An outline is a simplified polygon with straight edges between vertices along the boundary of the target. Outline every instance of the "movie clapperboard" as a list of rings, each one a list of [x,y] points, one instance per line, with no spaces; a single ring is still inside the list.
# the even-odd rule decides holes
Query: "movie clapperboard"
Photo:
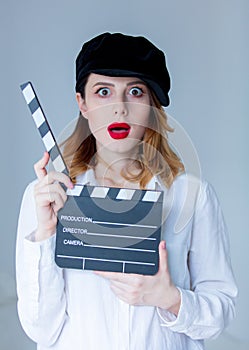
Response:
[[[162,208],[163,200],[163,192],[159,191],[97,186],[81,185],[75,185],[72,190],[67,189],[68,198],[64,206],[58,213],[58,219],[56,237],[55,261],[59,267],[66,268],[92,270],[99,270],[152,275],[158,271],[159,258],[158,247],[161,237]],[[50,155],[51,160],[55,170],[69,175],[65,162],[31,83],[27,82],[20,86],[25,99],[46,149]]]

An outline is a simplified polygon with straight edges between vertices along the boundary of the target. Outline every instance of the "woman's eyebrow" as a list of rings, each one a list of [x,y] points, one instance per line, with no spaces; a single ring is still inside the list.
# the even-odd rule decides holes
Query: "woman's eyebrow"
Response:
[[[93,87],[98,86],[113,86],[111,87],[115,86],[115,84],[107,82],[98,82],[94,84]],[[128,83],[127,82],[127,86],[129,86],[137,84],[141,84],[146,85],[146,83],[140,80],[134,80],[136,81],[132,81]]]
[[[134,81],[127,83],[127,86],[138,84],[146,85],[146,83],[140,80],[135,80],[137,81]]]
[[[94,84],[93,87],[101,85],[101,86],[105,85],[103,86],[116,86],[114,84],[106,82],[98,82]]]

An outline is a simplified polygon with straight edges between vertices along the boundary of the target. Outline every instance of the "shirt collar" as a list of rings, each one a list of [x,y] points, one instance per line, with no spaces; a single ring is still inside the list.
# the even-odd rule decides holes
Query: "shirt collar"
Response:
[[[92,169],[88,169],[87,171],[77,176],[76,181],[77,179],[77,184],[94,186],[98,186],[98,184],[95,177],[94,170]],[[153,176],[147,185],[146,188],[150,190],[161,190],[162,188],[162,184],[160,180],[157,176]]]
[[[154,176],[154,178],[153,176],[147,185],[146,188],[150,190],[156,190],[161,188],[161,185],[159,180],[157,176]]]
[[[94,186],[98,186],[98,184],[95,177],[94,170],[92,169],[88,169],[88,170],[81,174],[77,176],[76,180],[77,184],[86,185]]]

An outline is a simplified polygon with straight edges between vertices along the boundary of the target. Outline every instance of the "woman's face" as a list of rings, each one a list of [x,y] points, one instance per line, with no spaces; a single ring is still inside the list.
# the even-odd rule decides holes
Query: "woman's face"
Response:
[[[76,95],[77,101],[82,114],[88,121],[90,129],[96,140],[97,150],[103,149],[116,153],[131,153],[135,151],[138,144],[143,137],[146,127],[148,126],[151,106],[150,105],[150,94],[149,89],[143,81],[137,78],[131,77],[112,77],[91,73],[85,86],[85,95],[84,100],[78,92]]]

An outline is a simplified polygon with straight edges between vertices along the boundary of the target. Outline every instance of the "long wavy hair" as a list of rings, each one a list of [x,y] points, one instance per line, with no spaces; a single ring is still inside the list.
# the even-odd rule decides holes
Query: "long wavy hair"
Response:
[[[149,125],[145,130],[143,138],[139,144],[136,162],[136,173],[132,173],[129,169],[122,170],[122,176],[126,179],[132,182],[138,182],[141,189],[145,188],[151,178],[155,175],[160,176],[166,187],[170,187],[176,176],[184,171],[184,166],[177,154],[170,147],[168,141],[168,132],[173,132],[173,129],[168,125],[166,113],[154,93],[150,90],[151,98],[151,113],[149,121]],[[95,138],[91,132],[86,118],[80,113],[73,133],[62,143],[63,148],[62,152],[69,171],[70,176],[73,182],[76,183],[76,177],[91,168],[95,167],[98,161],[97,151]],[[81,97],[85,98],[84,91],[86,80],[81,84]]]

